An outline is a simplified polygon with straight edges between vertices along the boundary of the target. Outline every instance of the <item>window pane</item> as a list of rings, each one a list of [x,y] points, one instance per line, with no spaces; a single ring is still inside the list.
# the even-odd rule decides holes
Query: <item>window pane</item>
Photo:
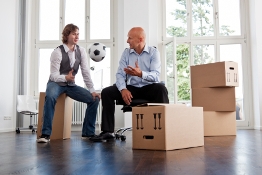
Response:
[[[240,30],[240,7],[239,0],[226,0],[228,1],[223,0],[219,0],[218,2],[219,8],[219,25],[220,35],[227,36],[236,35],[240,35],[241,31]]]
[[[80,40],[84,40],[85,38],[85,4],[85,0],[66,0],[65,5],[65,25],[72,23],[78,26],[79,28],[79,38]]]
[[[110,74],[111,75],[110,67],[111,63],[111,52],[110,48],[107,47],[106,50],[106,56],[103,60],[99,62],[94,62],[91,58],[90,61],[90,66],[91,72],[90,70],[91,77],[93,81],[95,90],[101,90],[105,87],[107,87],[111,85],[110,82],[111,78]]]
[[[60,25],[59,18],[59,0],[40,0],[39,25],[39,40],[59,40],[59,23]]]
[[[180,1],[174,0],[166,0],[166,36],[168,37],[172,36],[183,37],[187,36],[187,15],[186,4],[186,0],[178,0]]]
[[[229,45],[220,45],[220,61],[233,61],[238,63],[239,81],[239,87],[235,87],[236,99],[236,111],[238,115],[236,118],[238,120],[244,120],[243,105],[243,87],[242,64],[242,51],[241,44],[231,44]]]
[[[193,47],[193,51],[194,65],[205,64],[215,62],[214,55],[215,54],[214,51],[214,45],[194,45]]]
[[[214,36],[214,30],[213,11],[213,4],[212,0],[204,0],[206,1],[200,0],[195,0],[193,1],[192,2],[192,14],[193,32],[193,36]]]
[[[110,0],[90,0],[90,39],[110,39]]]
[[[178,89],[177,94],[178,102],[188,102],[190,99],[190,70],[189,51],[189,45],[187,44],[181,44],[176,46],[176,55],[177,63],[176,61],[177,67],[177,85]]]
[[[168,92],[169,101],[170,103],[174,103],[174,80],[175,82],[173,70],[174,62],[174,58],[173,41],[165,46],[165,48],[166,54],[165,52],[166,60],[166,72],[167,80],[166,85]]]
[[[39,61],[38,84],[38,88],[39,92],[45,92],[46,90],[46,85],[48,81],[50,74],[50,59],[51,53],[52,53],[54,49],[39,49]]]

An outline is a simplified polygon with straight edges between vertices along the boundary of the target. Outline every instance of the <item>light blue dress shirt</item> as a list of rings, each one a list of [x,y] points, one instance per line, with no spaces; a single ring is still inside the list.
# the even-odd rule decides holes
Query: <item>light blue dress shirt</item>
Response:
[[[128,65],[130,66],[135,67],[135,62],[138,61],[138,65],[142,72],[142,78],[135,76],[127,75],[127,85],[131,85],[137,87],[141,87],[154,83],[159,83],[160,81],[161,64],[159,51],[156,48],[145,45],[144,49],[141,53],[141,54],[136,53],[134,49],[132,49],[126,48],[123,53],[119,62],[119,66],[116,75],[116,85],[119,91],[123,90],[121,89],[126,89],[126,85],[125,81],[126,77],[126,73],[124,71],[124,67],[125,69]]]

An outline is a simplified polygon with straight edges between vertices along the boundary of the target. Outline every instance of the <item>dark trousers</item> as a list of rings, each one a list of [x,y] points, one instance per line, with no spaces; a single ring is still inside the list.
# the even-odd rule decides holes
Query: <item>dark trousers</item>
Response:
[[[109,132],[113,133],[114,131],[115,119],[115,100],[122,100],[122,96],[116,86],[110,86],[108,87],[103,89],[101,94],[102,102],[102,119],[101,130],[105,132]],[[132,93],[133,99],[144,99],[149,101],[152,103],[169,103],[168,94],[168,92],[166,88],[163,84],[158,83],[154,83],[146,86],[140,87],[136,87],[129,85],[127,85],[127,89]]]

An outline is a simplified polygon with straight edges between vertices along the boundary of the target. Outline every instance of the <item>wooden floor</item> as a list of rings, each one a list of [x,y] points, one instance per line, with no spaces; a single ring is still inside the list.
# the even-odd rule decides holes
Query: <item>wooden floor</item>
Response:
[[[0,133],[0,175],[12,174],[39,175],[43,174],[48,175],[71,174],[111,175],[148,174],[168,174],[173,175],[177,174],[194,175],[254,175],[258,175],[262,174],[262,131],[254,130],[238,130],[237,136],[213,137],[205,137],[205,145],[204,147],[167,151],[132,150],[132,134],[128,131],[126,143],[119,140],[111,142],[95,143],[88,141],[81,140],[81,132],[72,132],[72,137],[68,140],[62,140],[52,141],[48,144],[40,144],[36,143],[36,135],[31,133],[22,132],[19,135],[14,132],[6,133]]]

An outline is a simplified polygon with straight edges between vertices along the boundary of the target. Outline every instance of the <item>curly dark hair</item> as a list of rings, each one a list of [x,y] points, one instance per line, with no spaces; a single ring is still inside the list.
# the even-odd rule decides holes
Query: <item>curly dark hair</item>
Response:
[[[68,41],[68,36],[69,36],[71,32],[73,32],[77,30],[79,30],[79,29],[76,25],[72,24],[67,24],[64,28],[62,34],[62,41],[63,43],[67,43]]]

